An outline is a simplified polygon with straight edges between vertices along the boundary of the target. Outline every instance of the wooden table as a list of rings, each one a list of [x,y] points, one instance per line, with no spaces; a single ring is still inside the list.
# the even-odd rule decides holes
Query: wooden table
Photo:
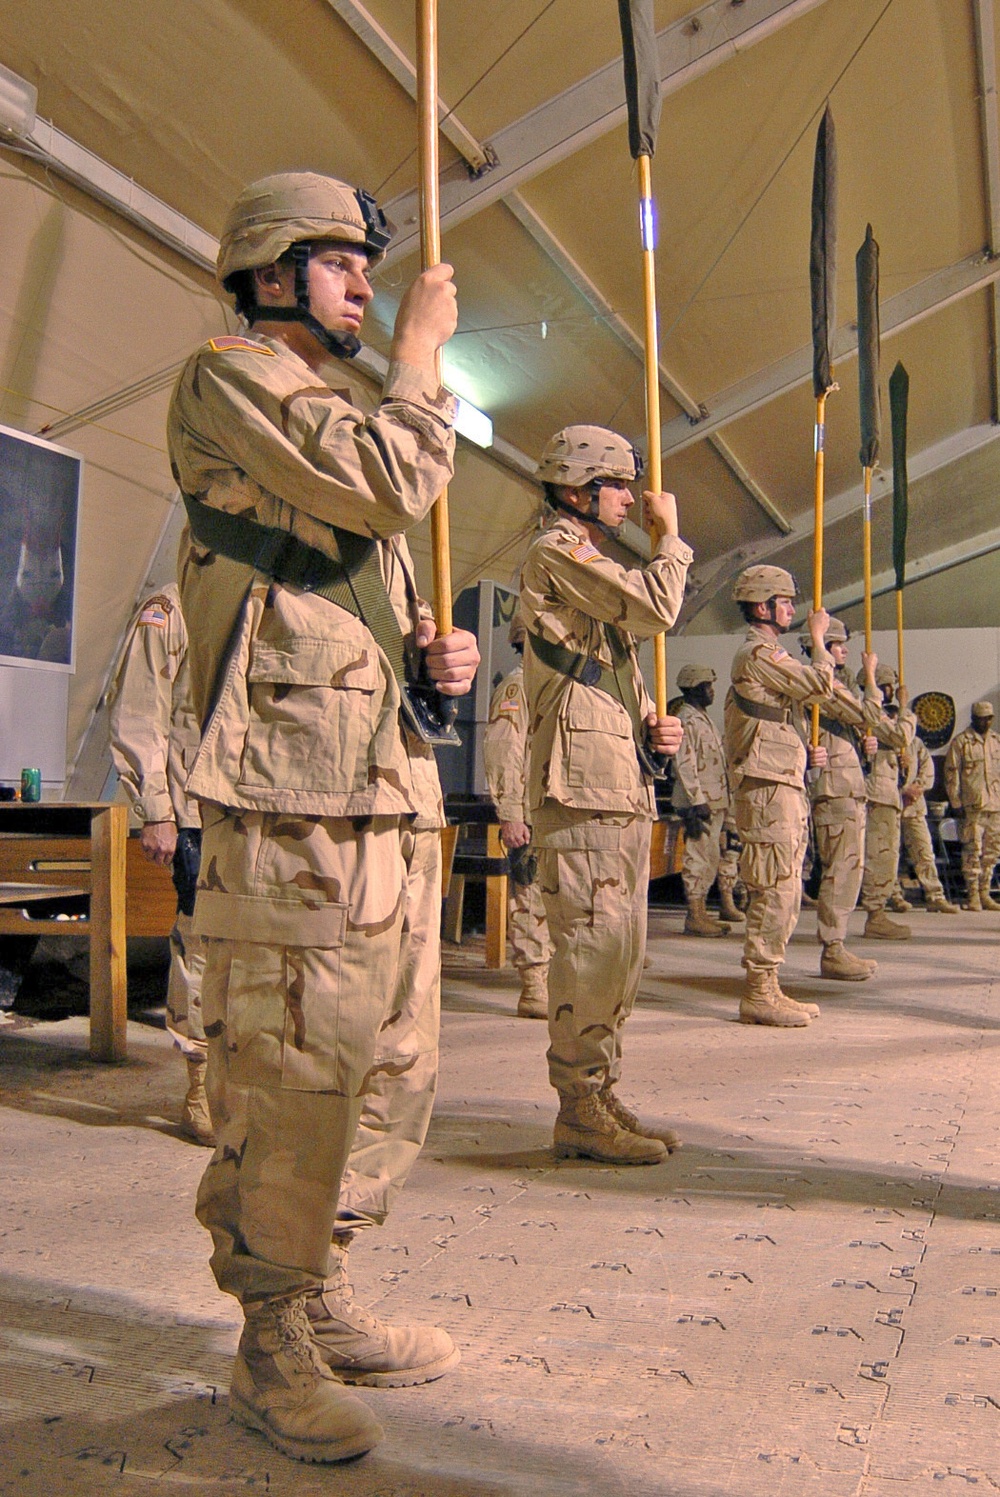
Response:
[[[40,803],[0,803],[0,881],[7,884],[34,884],[41,892],[32,899],[5,900],[0,907],[0,934],[37,936],[48,935],[89,939],[90,964],[90,1056],[107,1063],[126,1059],[127,1002],[125,904],[128,813],[126,806],[95,802],[44,802]],[[89,894],[89,917],[81,920],[30,919],[25,912],[28,903],[53,898],[52,887],[65,899]],[[66,857],[72,842],[88,856]]]

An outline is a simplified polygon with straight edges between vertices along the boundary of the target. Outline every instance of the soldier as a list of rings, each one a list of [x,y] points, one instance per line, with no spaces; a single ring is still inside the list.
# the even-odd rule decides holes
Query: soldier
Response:
[[[188,1086],[182,1109],[181,1129],[200,1144],[215,1147],[205,1088],[206,1050],[201,994],[205,946],[192,929],[201,837],[201,819],[197,801],[186,792],[185,782],[201,736],[191,701],[187,658],[188,640],[177,585],[172,583],[143,601],[131,625],[108,700],[111,749],[114,765],[136,816],[141,823],[140,846],[147,860],[171,869],[178,898],[176,918],[170,934],[170,969],[166,1003],[167,1027],[187,1062]]]
[[[737,838],[730,808],[730,791],[722,739],[706,709],[713,704],[716,675],[711,667],[689,663],[678,672],[677,685],[685,700],[678,713],[685,735],[674,761],[675,779],[672,800],[682,819],[685,836],[682,873],[687,911],[683,933],[704,938],[728,935],[729,926],[721,922],[742,923],[744,917],[732,898],[737,875]],[[707,895],[718,878],[721,919],[710,914],[706,907]]]
[[[797,588],[792,574],[778,567],[755,564],[738,576],[732,595],[750,627],[733,661],[731,686],[725,702],[724,740],[730,781],[734,788],[734,818],[742,845],[740,872],[749,892],[743,961],[747,984],[739,1008],[740,1021],[780,1027],[803,1027],[819,1014],[818,1006],[793,1001],[781,988],[777,974],[799,914],[802,893],[801,872],[808,839],[808,803],[803,782],[808,757],[804,745],[800,705],[818,698],[824,707],[834,698],[833,661],[822,641],[830,618],[823,608],[810,613],[807,624],[812,648],[812,665],[795,661],[780,645],[780,636],[791,627]],[[808,761],[815,770],[826,767],[826,749],[809,749]]]
[[[958,906],[948,901],[938,874],[935,856],[928,825],[925,792],[933,787],[935,776],[934,760],[918,735],[911,745],[907,778],[901,790],[902,809],[901,824],[903,846],[924,893],[925,907],[930,912],[959,913]],[[887,906],[895,912],[906,913],[913,908],[904,896],[898,878]]]
[[[856,957],[845,945],[849,918],[856,906],[863,875],[867,802],[862,760],[873,756],[879,747],[872,728],[882,720],[882,695],[876,683],[877,656],[865,654],[860,678],[865,690],[863,702],[857,700],[846,672],[849,632],[841,620],[832,617],[824,643],[835,664],[834,699],[823,704],[819,720],[819,741],[828,754],[825,768],[808,778],[817,853],[822,872],[818,895],[817,936],[823,947],[820,969],[822,977],[852,981],[865,981],[876,973],[877,963]],[[807,655],[811,648],[811,636],[800,634],[800,646]],[[887,722],[882,724],[885,734],[896,733],[895,725]]]
[[[402,532],[425,515],[453,471],[453,403],[436,379],[435,355],[454,330],[457,309],[450,265],[419,275],[399,303],[382,403],[367,417],[337,388],[372,294],[368,276],[389,242],[385,220],[371,196],[329,177],[291,172],[254,183],[240,195],[223,229],[217,273],[249,325],[250,336],[213,339],[188,361],[175,388],[167,430],[172,466],[187,507],[194,539],[183,549],[182,588],[194,701],[204,729],[187,788],[203,802],[204,849],[194,924],[207,939],[203,997],[209,1048],[208,1092],[219,1146],[199,1189],[197,1212],[214,1239],[213,1269],[220,1287],[240,1299],[246,1317],[229,1395],[233,1414],[295,1459],[330,1462],[363,1453],[381,1438],[379,1422],[342,1382],[397,1386],[435,1378],[459,1359],[447,1333],[426,1327],[391,1328],[352,1304],[343,1256],[353,1223],[379,1218],[421,1143],[435,1080],[440,794],[432,752],[414,730],[434,712],[406,693],[420,661],[444,696],[467,692],[478,658],[473,637],[460,630],[439,639],[420,611]]]
[[[1000,904],[990,894],[993,872],[1000,855],[1000,736],[991,728],[995,710],[988,700],[973,702],[970,726],[954,738],[945,759],[945,782],[950,803],[962,816],[962,865],[967,891],[967,909],[974,911],[1000,909]]]
[[[882,693],[884,709],[881,720],[872,728],[879,745],[866,770],[867,819],[865,841],[865,865],[859,902],[867,914],[863,935],[870,938],[902,940],[911,938],[911,927],[889,918],[886,908],[896,882],[898,868],[902,806],[900,787],[907,777],[909,750],[915,736],[916,720],[903,703],[901,711],[893,700],[898,684],[895,670],[881,664],[876,671],[876,681]]]
[[[528,717],[523,664],[519,665],[498,683],[491,699],[488,722],[483,743],[484,766],[490,792],[500,819],[500,838],[507,850],[514,853],[508,880],[510,935],[513,963],[522,983],[516,1012],[519,1017],[545,1019],[548,1014],[547,980],[551,951],[544,906],[536,878],[532,876],[531,831],[526,801]],[[520,655],[524,655],[525,627],[517,611],[509,630],[510,645]]]
[[[677,718],[655,716],[643,684],[634,641],[668,629],[679,611],[692,551],[678,536],[675,500],[669,493],[644,495],[654,554],[646,567],[628,570],[601,553],[601,541],[615,536],[633,502],[628,486],[640,471],[635,452],[624,438],[601,427],[575,425],[558,432],[545,447],[538,472],[554,521],[530,547],[522,569],[520,607],[529,636],[524,665],[531,733],[528,804],[553,952],[549,974],[549,1078],[560,1099],[553,1139],[557,1155],[635,1164],[661,1161],[679,1140],[669,1128],[645,1129],[614,1094],[621,1070],[621,1031],[635,1000],[645,953],[651,821],[656,815],[649,751],[672,755],[680,745],[682,729]]]

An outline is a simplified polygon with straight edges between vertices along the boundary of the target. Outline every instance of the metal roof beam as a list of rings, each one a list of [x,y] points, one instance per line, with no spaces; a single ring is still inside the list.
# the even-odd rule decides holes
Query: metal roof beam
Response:
[[[993,0],[973,0],[980,99],[984,186],[991,253],[996,254],[1000,245],[1000,122],[997,110],[997,86],[995,13]],[[992,361],[992,393],[994,422],[1000,419],[1000,286],[994,281],[990,301],[990,330]]]
[[[689,578],[688,589],[678,620],[678,629],[683,630],[744,567],[764,561],[773,561],[783,553],[810,540],[814,534],[813,512],[809,510],[800,517],[788,535],[748,542],[727,552],[701,567],[695,566]],[[1000,444],[1000,427],[990,424],[979,424],[955,434],[910,457],[907,466],[911,485],[954,464],[976,452]],[[860,483],[827,500],[825,506],[826,528],[862,510],[864,486]],[[892,468],[875,472],[873,484],[873,501],[892,496]],[[835,607],[824,595],[824,606]],[[908,566],[908,581],[912,569]]]
[[[480,179],[471,182],[463,165],[446,169],[441,175],[440,192],[442,229],[455,226],[625,122],[626,110],[621,58],[616,59],[494,134],[486,144],[498,164]],[[712,0],[658,34],[660,86],[664,96],[717,67],[826,1],[823,0]],[[419,236],[417,192],[403,193],[384,206],[388,216],[401,227],[385,259],[390,263],[416,250]]]
[[[811,344],[721,391],[705,403],[705,415],[698,422],[681,415],[664,424],[662,431],[663,456],[682,450],[708,437],[723,427],[811,380],[813,353]],[[941,270],[881,303],[880,313],[883,340],[975,292],[991,286],[1000,278],[1000,257],[983,251]],[[835,363],[857,356],[857,328],[852,324],[839,328],[832,343]]]
[[[991,530],[907,562],[906,588],[913,584],[1000,550],[1000,526]],[[833,612],[855,606],[864,600],[864,588],[854,584],[835,590],[828,598],[824,597],[824,606]],[[895,572],[889,568],[872,578],[872,597],[881,596],[896,590]]]

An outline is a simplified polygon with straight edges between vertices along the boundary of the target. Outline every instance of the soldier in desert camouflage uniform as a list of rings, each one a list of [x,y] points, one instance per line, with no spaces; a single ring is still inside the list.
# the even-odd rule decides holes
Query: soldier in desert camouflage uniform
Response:
[[[822,871],[817,901],[817,937],[823,947],[820,970],[822,977],[851,981],[865,981],[877,972],[877,963],[856,957],[845,945],[849,918],[856,906],[863,875],[867,800],[862,762],[877,752],[876,726],[894,742],[899,729],[882,712],[882,695],[876,684],[877,656],[866,654],[859,682],[864,688],[864,699],[858,700],[846,671],[849,632],[841,620],[832,617],[824,643],[835,663],[834,697],[822,705],[819,718],[819,742],[827,752],[827,765],[808,779],[817,852]],[[802,634],[799,642],[805,654],[811,651],[811,636]]]
[[[780,644],[780,637],[792,624],[797,587],[790,573],[774,566],[756,565],[742,571],[732,593],[750,627],[732,665],[732,683],[726,699],[724,736],[730,780],[734,789],[734,817],[742,845],[739,870],[750,894],[743,959],[747,984],[739,1009],[740,1021],[780,1027],[803,1027],[819,1014],[818,1006],[796,1002],[782,991],[777,974],[801,907],[801,873],[808,837],[808,804],[804,783],[807,756],[803,741],[802,705],[818,699],[824,705],[834,699],[833,662],[822,641],[830,616],[821,608],[808,617],[812,664],[795,661]],[[809,749],[808,764],[821,771],[827,764],[825,748]]]
[[[994,869],[1000,856],[1000,736],[991,728],[995,710],[987,699],[973,703],[970,726],[952,740],[945,759],[945,781],[951,805],[962,813],[962,865],[967,891],[967,908],[977,912],[1000,909],[1000,902],[993,900],[990,891]]]
[[[728,935],[729,923],[742,923],[744,916],[732,900],[738,869],[735,825],[732,820],[729,782],[721,737],[706,709],[714,702],[715,671],[710,667],[689,663],[678,672],[677,686],[685,698],[678,714],[685,733],[674,762],[675,778],[672,801],[684,824],[685,835],[682,874],[687,908],[684,933],[705,938]],[[706,907],[707,894],[718,879],[721,919],[710,914]]]
[[[926,792],[933,787],[935,778],[934,760],[918,735],[912,742],[909,758],[909,771],[901,791],[902,808],[901,825],[903,847],[923,891],[926,911],[942,913],[959,913],[958,906],[948,901],[938,871],[927,816]],[[895,912],[906,913],[913,908],[905,898],[898,877],[887,907]]]
[[[250,336],[213,339],[189,360],[174,392],[167,435],[174,473],[186,501],[194,539],[183,550],[182,588],[195,707],[205,727],[187,787],[203,804],[204,843],[195,922],[207,945],[203,998],[209,1049],[208,1090],[219,1146],[199,1189],[198,1218],[212,1231],[216,1280],[243,1303],[245,1325],[233,1373],[230,1408],[285,1453],[309,1461],[340,1460],[372,1448],[382,1431],[364,1404],[344,1391],[342,1381],[394,1386],[435,1378],[459,1359],[443,1330],[388,1327],[352,1303],[343,1256],[353,1225],[378,1220],[421,1144],[433,1089],[436,1048],[440,793],[432,751],[402,725],[403,657],[422,658],[439,692],[467,692],[478,658],[473,637],[459,630],[438,640],[419,606],[402,532],[426,514],[453,470],[453,401],[435,379],[435,354],[454,329],[456,313],[450,266],[425,271],[401,299],[381,405],[367,418],[338,385],[372,293],[368,278],[389,237],[373,199],[331,178],[295,172],[261,180],[241,193],[221,236],[219,275],[250,325]]]
[[[530,848],[531,834],[527,804],[527,761],[528,711],[523,668],[520,664],[497,684],[490,701],[489,718],[483,741],[483,758],[488,787],[500,820],[500,838],[509,851]],[[551,950],[544,905],[536,878],[527,883],[518,874],[523,862],[508,875],[509,933],[514,968],[520,973],[521,990],[516,1011],[520,1017],[545,1019],[548,1013],[547,979]],[[509,631],[510,646],[523,655],[526,628],[516,612]]]
[[[867,916],[863,934],[870,938],[897,940],[910,939],[911,927],[889,918],[886,909],[897,879],[900,839],[900,822],[903,804],[899,788],[909,772],[909,749],[915,735],[916,719],[904,706],[898,710],[893,698],[898,685],[895,671],[889,666],[879,665],[875,678],[883,696],[883,718],[872,728],[878,743],[877,752],[867,762],[866,775],[867,818],[865,838],[865,863],[860,902]]]
[[[530,548],[522,568],[520,608],[529,636],[524,669],[530,716],[529,809],[553,951],[549,974],[549,1077],[561,1101],[553,1139],[557,1153],[625,1163],[657,1162],[678,1142],[671,1129],[645,1129],[614,1094],[621,1069],[621,1031],[634,1003],[645,952],[651,822],[656,816],[652,777],[640,764],[638,752],[676,753],[683,732],[677,718],[656,717],[641,679],[634,642],[670,628],[679,609],[692,551],[678,536],[673,495],[644,496],[654,535],[652,559],[645,568],[628,570],[601,553],[599,541],[616,533],[633,502],[628,486],[639,470],[627,440],[601,427],[571,426],[555,435],[544,450],[538,473],[555,520]]]
[[[215,1146],[205,1091],[206,1043],[202,1013],[201,984],[204,961],[203,941],[193,933],[192,923],[201,837],[200,808],[184,787],[201,736],[191,701],[187,660],[188,638],[175,582],[144,600],[131,624],[108,701],[112,758],[135,815],[141,824],[140,845],[147,860],[172,869],[179,905],[170,938],[170,970],[167,995],[167,1026],[187,1062],[188,1084],[180,1123],[184,1132],[205,1146]]]

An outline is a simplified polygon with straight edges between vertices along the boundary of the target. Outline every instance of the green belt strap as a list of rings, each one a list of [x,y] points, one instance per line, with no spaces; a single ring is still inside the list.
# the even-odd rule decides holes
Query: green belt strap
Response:
[[[791,720],[791,714],[789,709],[782,709],[755,702],[742,696],[735,686],[731,686],[733,701],[740,711],[751,718],[788,725]]]
[[[329,601],[362,620],[386,655],[401,686],[408,681],[405,641],[382,576],[376,541],[330,525],[340,553],[339,561],[301,541],[288,532],[213,507],[184,494],[184,501],[192,534],[205,547],[282,582],[296,585]]]
[[[552,670],[588,686],[602,690],[620,704],[629,715],[637,745],[644,746],[645,726],[631,676],[629,651],[618,630],[611,626],[606,626],[606,636],[615,669],[609,670],[592,657],[569,650],[532,631],[528,631],[528,639],[535,655]]]
[[[821,714],[818,719],[819,728],[831,735],[846,741],[856,746],[855,734],[849,726]]]

